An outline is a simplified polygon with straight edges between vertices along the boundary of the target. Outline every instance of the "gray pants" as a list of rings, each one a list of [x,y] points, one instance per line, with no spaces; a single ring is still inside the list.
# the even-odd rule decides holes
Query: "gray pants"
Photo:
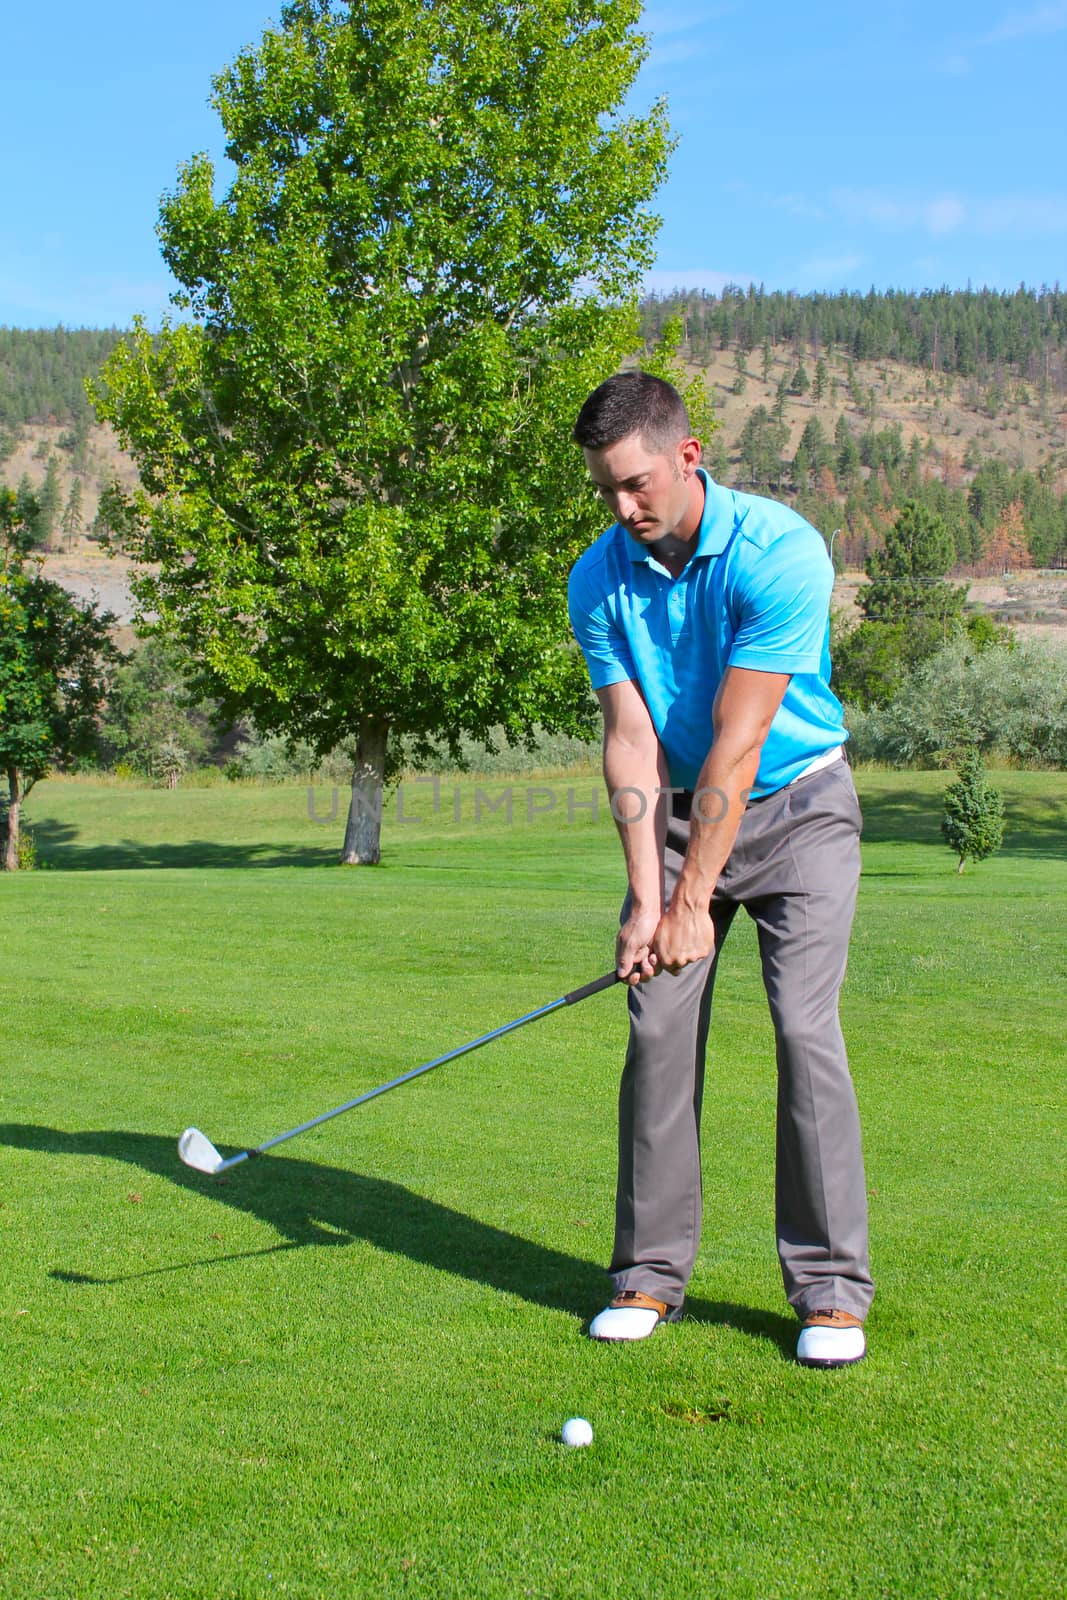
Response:
[[[630,1038],[620,1091],[619,1156],[615,1249],[610,1270],[617,1290],[635,1288],[675,1306],[681,1302],[696,1258],[701,1223],[700,1118],[706,1047],[717,958],[739,905],[757,924],[763,978],[776,1034],[778,1079],[776,1181],[776,1239],[787,1299],[802,1317],[826,1307],[865,1316],[874,1293],[868,1258],[866,1196],[858,1113],[837,1012],[858,885],[861,818],[850,770],[843,760],[748,806],[711,904],[717,944],[714,955],[673,975],[665,973],[629,991]],[[667,839],[666,892],[672,893],[689,837],[687,797],[677,797]]]

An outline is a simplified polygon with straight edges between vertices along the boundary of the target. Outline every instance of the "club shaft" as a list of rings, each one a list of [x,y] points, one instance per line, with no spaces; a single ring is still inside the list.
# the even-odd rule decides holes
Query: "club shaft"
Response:
[[[617,974],[613,972],[555,1000],[412,1069],[334,1108],[266,1141],[259,1146],[228,1159],[219,1170],[224,1170],[242,1161],[262,1154],[278,1145],[392,1090],[452,1060],[476,1050],[495,1040],[563,1007],[580,1001],[613,985],[617,980]]]

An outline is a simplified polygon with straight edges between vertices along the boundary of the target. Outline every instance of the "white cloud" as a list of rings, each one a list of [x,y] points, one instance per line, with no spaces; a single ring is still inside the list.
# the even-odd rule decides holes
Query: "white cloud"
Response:
[[[926,198],[877,189],[835,189],[830,196],[831,211],[852,226],[876,227],[887,234],[925,234],[934,240],[954,234],[999,235],[1013,234],[1020,238],[1058,238],[1067,233],[1067,194],[1016,194],[992,195],[966,200],[959,195],[947,194]]]
[[[741,197],[751,209],[771,208],[781,210],[797,218],[822,222],[828,220],[828,213],[825,206],[796,191],[775,194],[756,191],[746,182],[739,180],[727,180],[723,186],[726,192]]]
[[[937,237],[954,231],[964,224],[966,217],[966,212],[962,203],[956,197],[948,196],[928,203],[922,208],[923,222],[928,232]]]
[[[151,326],[157,324],[162,314],[171,311],[167,299],[176,286],[173,280],[162,275],[141,278],[98,272],[76,273],[53,272],[40,260],[25,258],[13,263],[15,270],[0,273],[0,321],[25,326],[52,326],[61,323],[68,327],[117,325],[127,326],[135,313],[143,313]]]
[[[671,7],[653,5],[646,8],[640,25],[641,29],[656,38],[660,38],[708,26],[730,15],[738,9],[736,5],[722,4],[703,7],[695,15],[692,10],[680,10],[677,6]]]
[[[662,44],[653,39],[646,65],[646,71],[650,68],[656,70],[688,62],[702,57],[708,54],[711,42],[702,36],[690,39],[679,37]]]
[[[695,13],[691,10],[655,6],[647,9],[641,21],[641,29],[649,38],[650,46],[645,71],[653,71],[691,61],[706,55],[715,47],[716,38],[712,31],[714,24],[738,9],[733,4],[703,7]]]
[[[918,228],[936,238],[959,229],[967,221],[967,212],[962,200],[950,194],[923,201],[877,190],[835,190],[831,196],[834,206],[851,222],[873,225],[895,233]]]
[[[991,198],[975,206],[975,222],[979,232],[999,234],[1009,232],[1032,236],[1056,236],[1067,232],[1067,194],[1039,196],[1011,195]]]
[[[1056,0],[1056,3],[1040,5],[1027,11],[1011,10],[980,42],[987,44],[1000,43],[1031,36],[1062,31],[1067,28],[1067,4],[1062,0]]]
[[[935,239],[962,232],[983,235],[1016,235],[1020,237],[1057,237],[1067,232],[1067,193],[1037,195],[1020,193],[989,196],[965,201],[952,193],[927,199],[874,190],[836,190],[831,197],[836,210],[850,223],[872,225],[889,232],[919,231]]]
[[[801,263],[796,271],[799,286],[817,288],[832,291],[842,286],[864,262],[865,256],[855,252],[836,255],[814,256]]]
[[[736,274],[726,273],[704,268],[690,268],[682,269],[656,268],[646,272],[643,282],[644,293],[668,294],[677,289],[700,290],[717,295],[728,285],[742,285],[746,287],[756,280],[751,273]]]
[[[827,214],[825,207],[812,201],[803,195],[796,193],[787,193],[768,197],[764,203],[795,217],[817,221],[827,221]]]
[[[951,54],[942,62],[941,69],[946,76],[960,78],[968,76],[972,69],[971,60],[964,54]]]

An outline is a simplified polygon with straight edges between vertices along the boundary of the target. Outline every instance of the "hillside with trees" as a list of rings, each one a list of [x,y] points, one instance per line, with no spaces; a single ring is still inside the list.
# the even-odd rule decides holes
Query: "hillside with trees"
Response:
[[[835,688],[846,704],[854,759],[919,766],[957,764],[968,751],[1027,765],[1067,765],[1067,658],[1057,644],[1067,636],[1067,424],[1062,296],[1058,294],[799,297],[732,291],[645,299],[641,309],[646,356],[671,316],[681,320],[685,368],[705,386],[720,424],[707,440],[707,463],[720,481],[793,500],[830,541],[839,574],[834,596]],[[182,650],[151,639],[138,646],[131,627],[130,558],[123,554],[115,507],[139,484],[135,465],[83,403],[84,386],[121,337],[116,331],[59,330],[46,334],[0,329],[0,485],[11,489],[10,518],[25,529],[47,576],[81,599],[118,615],[111,636],[132,655],[111,677],[92,747],[59,765],[98,768],[170,785],[192,776],[273,779],[316,770],[330,782],[344,780],[352,759],[339,749],[323,763],[307,741],[292,744],[247,719],[225,727],[218,706],[195,692],[195,664]],[[582,759],[584,746],[540,734],[537,748],[553,765]],[[500,761],[465,740],[463,757],[479,766]],[[442,746],[434,760],[453,760]]]
[[[953,568],[959,575],[980,576],[1067,565],[1067,296],[1057,291],[903,293],[799,296],[727,288],[720,296],[684,291],[643,301],[642,330],[651,342],[670,319],[681,319],[687,361],[705,374],[723,426],[708,449],[711,471],[725,483],[790,500],[829,538],[839,529],[834,555],[840,570],[858,570],[881,546],[905,502],[916,501],[944,520],[953,542]]]
[[[10,436],[26,423],[62,422],[75,427],[83,419],[90,421],[91,413],[84,389],[85,376],[96,370],[125,335],[121,329],[38,329],[26,330],[0,327],[0,428]]]
[[[948,576],[970,582],[968,602],[1036,637],[1061,637],[1067,618],[1067,392],[1066,297],[1058,291],[794,296],[754,290],[648,296],[640,308],[647,351],[670,318],[680,319],[686,368],[705,383],[721,425],[708,441],[707,462],[720,481],[791,500],[825,533],[840,573],[834,603],[847,621],[864,621],[865,567],[876,561],[905,506],[913,503],[943,521],[951,542]],[[83,402],[84,384],[121,337],[117,330],[22,331],[0,329],[0,482],[35,503],[35,537],[51,575],[86,600],[96,597],[126,625],[121,642],[130,644],[129,561],[110,547],[116,486],[129,492],[138,482],[134,465]]]
[[[903,503],[915,499],[945,520],[954,543],[954,569],[961,575],[984,577],[1067,565],[1067,293],[1051,290],[791,295],[752,288],[646,297],[641,306],[641,329],[649,349],[670,319],[680,319],[687,368],[705,379],[723,427],[708,444],[708,464],[720,481],[791,500],[831,539],[840,571],[857,571],[882,544]],[[38,500],[39,545],[55,555],[96,547],[110,532],[108,487],[133,487],[136,471],[89,409],[83,385],[123,336],[119,330],[0,330],[0,482]]]
[[[682,314],[694,362],[707,365],[714,350],[737,348],[749,353],[770,345],[792,344],[797,354],[809,351],[813,360],[834,350],[860,361],[896,361],[932,372],[974,378],[980,383],[1002,381],[1008,371],[1043,390],[1064,386],[1064,354],[1067,347],[1067,295],[1058,288],[1033,291],[1022,287],[1013,292],[935,290],[801,295],[778,291],[727,286],[720,295],[681,289],[664,296],[648,296],[642,305],[645,334],[655,336],[669,317]]]

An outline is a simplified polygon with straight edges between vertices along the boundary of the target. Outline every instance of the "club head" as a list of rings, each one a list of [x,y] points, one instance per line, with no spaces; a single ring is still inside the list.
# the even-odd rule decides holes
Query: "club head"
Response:
[[[181,1160],[190,1167],[208,1175],[215,1175],[224,1165],[224,1159],[211,1142],[201,1131],[195,1128],[186,1128],[178,1142],[178,1152]]]

